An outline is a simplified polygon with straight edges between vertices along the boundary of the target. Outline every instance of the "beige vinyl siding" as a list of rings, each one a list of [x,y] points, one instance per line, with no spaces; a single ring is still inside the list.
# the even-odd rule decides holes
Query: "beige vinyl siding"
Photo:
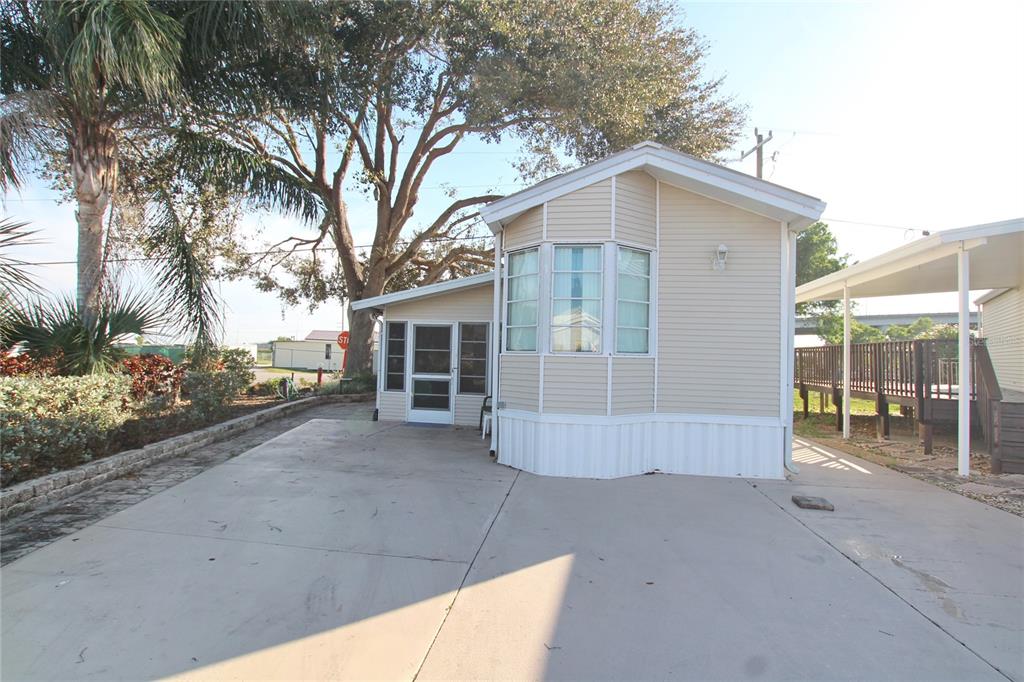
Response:
[[[406,392],[382,391],[379,396],[379,407],[378,418],[382,421],[407,421],[407,402],[408,398]]]
[[[656,180],[645,172],[639,171],[633,171],[617,176],[616,183],[615,234],[616,240],[646,246],[653,248],[656,243]]]
[[[618,356],[613,359],[612,382],[612,415],[649,413],[654,411],[654,358],[631,358]]]
[[[501,354],[500,359],[500,399],[506,409],[520,410],[532,412],[538,412],[539,388],[539,355],[513,355]]]
[[[780,306],[781,284],[781,242],[780,223],[662,183],[660,190],[660,242],[658,276],[658,412],[764,416],[779,415],[781,331]],[[716,272],[711,265],[712,255],[723,242],[729,248],[726,270]]]
[[[983,332],[1000,387],[1024,392],[1024,281],[1021,287],[1009,290],[983,304],[982,311]]]
[[[557,198],[548,202],[547,217],[547,235],[550,240],[590,242],[609,239],[611,235],[611,179],[607,179]]]
[[[548,414],[576,414],[603,415],[607,414],[607,371],[608,358],[604,356],[572,356],[554,355],[544,357],[544,380],[543,413]]]
[[[385,307],[386,320],[403,321],[490,321],[493,317],[493,284],[489,283],[483,285],[420,299],[392,304]]]
[[[455,395],[455,406],[454,423],[457,425],[477,427],[479,422],[480,411],[484,396],[472,395]]]
[[[520,247],[537,243],[541,241],[543,236],[543,206],[537,206],[526,211],[503,229],[503,245],[505,250],[513,250]]]

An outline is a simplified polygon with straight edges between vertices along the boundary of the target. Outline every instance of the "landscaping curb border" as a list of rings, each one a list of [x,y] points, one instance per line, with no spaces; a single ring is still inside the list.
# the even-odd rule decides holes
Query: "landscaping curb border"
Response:
[[[373,399],[373,394],[351,394],[318,396],[306,398],[264,409],[201,429],[96,460],[77,467],[13,485],[0,492],[0,521],[6,521],[14,517],[64,499],[113,479],[119,478],[164,460],[228,438],[270,421],[322,404],[336,402],[344,403],[361,402]]]

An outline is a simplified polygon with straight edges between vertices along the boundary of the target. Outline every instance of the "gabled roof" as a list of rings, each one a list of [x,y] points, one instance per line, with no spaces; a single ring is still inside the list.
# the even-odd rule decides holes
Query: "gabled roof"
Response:
[[[1011,288],[1017,285],[1024,262],[1024,217],[1011,220],[941,231],[799,286],[795,295],[798,303],[816,300],[830,300],[842,298],[845,283],[852,298],[948,292],[957,290],[957,266],[955,257],[960,248],[970,251],[970,290]]]
[[[340,330],[313,330],[303,339],[307,341],[335,341],[340,333]]]
[[[521,191],[491,202],[480,209],[481,215],[495,234],[528,209],[600,181],[631,170],[643,170],[659,180],[692,192],[789,224],[792,229],[803,229],[819,219],[826,205],[821,200],[669,148],[649,140],[577,169],[550,178]]]
[[[430,285],[423,286],[352,302],[351,306],[353,310],[358,310],[372,308],[380,308],[386,305],[449,293],[457,290],[477,287],[494,284],[494,272],[487,272],[476,275],[445,281]]]

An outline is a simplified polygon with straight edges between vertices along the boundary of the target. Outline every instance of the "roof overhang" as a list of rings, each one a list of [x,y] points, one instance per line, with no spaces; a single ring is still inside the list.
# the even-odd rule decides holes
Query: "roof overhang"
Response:
[[[962,250],[970,251],[970,290],[1011,288],[1019,285],[1024,259],[1024,218],[1011,220],[943,231],[905,245],[798,287],[796,301],[800,302],[842,299],[844,286],[848,287],[851,298],[951,292],[957,290],[957,253]]]
[[[787,223],[792,230],[802,230],[819,219],[826,205],[819,199],[671,149],[654,142],[644,142],[596,162],[543,181],[529,188],[490,203],[480,209],[481,215],[495,235],[510,222],[529,209],[592,184],[631,170],[642,170],[661,181],[775,220]]]
[[[387,305],[442,295],[461,290],[493,284],[494,278],[493,271],[480,274],[436,283],[352,302],[351,306],[353,310],[372,309],[380,309]]]

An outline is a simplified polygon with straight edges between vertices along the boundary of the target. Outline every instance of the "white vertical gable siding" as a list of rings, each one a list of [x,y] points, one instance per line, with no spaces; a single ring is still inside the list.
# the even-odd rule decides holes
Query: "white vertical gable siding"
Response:
[[[649,357],[635,358],[618,356],[613,359],[612,382],[612,415],[652,413],[654,410],[654,359]]]
[[[1021,287],[1009,290],[983,304],[982,313],[983,333],[998,381],[1001,387],[1024,392],[1024,281]]]
[[[548,202],[547,215],[547,235],[549,240],[590,242],[605,240],[611,238],[611,220],[612,186],[611,179],[607,179],[557,198]]]
[[[452,322],[467,321],[488,321],[492,320],[493,296],[493,284],[488,284],[421,299],[387,305],[385,311],[386,319],[398,321],[448,321]]]
[[[619,241],[652,247],[656,245],[656,219],[655,208],[656,182],[654,178],[642,171],[630,171],[616,177],[616,206],[615,213],[616,225],[615,238]]]
[[[607,415],[608,378],[607,371],[608,359],[604,356],[567,356],[553,355],[544,358],[544,379],[543,412],[547,414],[576,414]]]
[[[543,206],[538,206],[528,210],[505,227],[503,231],[503,246],[506,251],[516,249],[522,246],[539,243],[543,236]]]
[[[660,191],[660,237],[658,294],[658,386],[657,407],[659,412],[759,416],[779,415],[781,332],[780,307],[781,285],[781,235],[777,222],[662,183]],[[728,263],[725,271],[715,271],[710,262],[719,244],[728,245]]]
[[[500,358],[500,376],[499,399],[507,409],[537,412],[539,403],[539,355],[515,355],[503,354]]]
[[[407,402],[408,398],[407,393],[403,392],[387,391],[381,391],[379,397],[378,419],[382,421],[406,421],[407,417]]]

